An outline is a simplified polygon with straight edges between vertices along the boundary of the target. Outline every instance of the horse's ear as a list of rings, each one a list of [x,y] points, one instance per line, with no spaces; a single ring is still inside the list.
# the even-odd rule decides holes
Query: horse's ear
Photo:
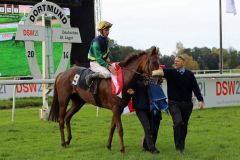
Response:
[[[158,49],[154,46],[152,49],[151,57],[152,56],[158,54]]]
[[[159,56],[160,53],[159,48],[157,47],[156,51]]]

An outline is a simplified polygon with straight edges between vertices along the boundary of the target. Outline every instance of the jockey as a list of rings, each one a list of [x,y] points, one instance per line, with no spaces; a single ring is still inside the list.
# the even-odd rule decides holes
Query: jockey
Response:
[[[91,74],[86,77],[86,82],[89,86],[93,78],[107,78],[111,77],[111,73],[115,75],[116,75],[116,71],[114,67],[110,64],[109,63],[110,61],[108,57],[109,51],[109,39],[108,37],[110,28],[112,27],[112,24],[106,21],[100,21],[100,22],[97,27],[98,32],[99,30],[100,35],[94,38],[91,43],[90,49],[88,54],[88,58],[90,61],[90,69],[96,73]]]

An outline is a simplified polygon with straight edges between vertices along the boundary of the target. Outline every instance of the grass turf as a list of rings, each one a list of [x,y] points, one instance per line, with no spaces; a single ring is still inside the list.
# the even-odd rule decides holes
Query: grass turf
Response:
[[[170,116],[163,114],[163,119],[161,123],[160,129],[157,142],[157,146],[161,152],[158,156],[142,151],[140,144],[140,140],[143,134],[143,130],[135,114],[126,115],[122,116],[124,131],[124,137],[126,148],[126,152],[123,156],[119,151],[119,140],[117,132],[115,133],[112,145],[112,151],[108,151],[105,146],[107,141],[112,112],[105,109],[100,109],[99,117],[96,117],[96,108],[89,105],[82,108],[72,119],[72,131],[73,137],[71,145],[67,148],[62,148],[60,144],[60,135],[57,123],[39,120],[38,115],[40,109],[34,108],[17,109],[15,115],[15,122],[12,126],[11,119],[11,110],[0,110],[0,160],[29,159],[57,160],[66,159],[114,159],[118,160],[121,159],[134,160],[139,159],[146,160],[144,159],[179,160],[193,160],[197,159],[202,160],[236,160],[240,159],[239,151],[240,149],[240,123],[240,107],[217,108],[200,110],[194,110],[190,119],[188,137],[187,135],[185,155],[175,152],[173,141],[172,121]]]

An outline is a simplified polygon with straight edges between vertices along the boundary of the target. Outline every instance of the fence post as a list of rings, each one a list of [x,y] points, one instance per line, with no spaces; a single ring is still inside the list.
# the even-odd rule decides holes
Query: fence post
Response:
[[[16,104],[16,88],[17,84],[15,84],[13,88],[13,97],[12,110],[12,124],[14,124],[14,119],[15,117],[14,118],[15,114],[15,110],[16,106],[15,108]],[[15,77],[14,80],[18,80],[20,79]]]
[[[15,108],[15,104],[16,100],[15,102],[16,96],[16,85],[14,85],[13,90],[13,97],[12,110],[12,125],[14,122]]]

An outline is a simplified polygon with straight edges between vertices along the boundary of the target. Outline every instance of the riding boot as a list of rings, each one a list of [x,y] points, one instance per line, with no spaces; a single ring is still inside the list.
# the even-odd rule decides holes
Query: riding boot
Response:
[[[98,73],[92,73],[94,74],[90,74],[86,76],[85,81],[86,79],[86,83],[89,87],[92,83],[93,79],[98,78],[99,78],[100,74]]]

